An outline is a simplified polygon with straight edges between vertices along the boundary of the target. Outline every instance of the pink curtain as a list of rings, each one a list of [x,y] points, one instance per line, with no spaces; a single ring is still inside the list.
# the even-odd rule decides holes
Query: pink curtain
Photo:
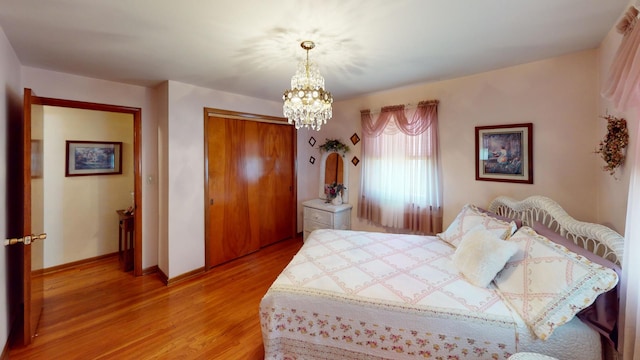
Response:
[[[375,120],[369,110],[361,111],[363,138],[363,161],[358,216],[378,226],[420,234],[434,234],[442,231],[442,196],[438,136],[437,100],[420,102],[414,111],[408,110],[402,105],[384,107]]]
[[[640,104],[640,26],[636,26],[638,22],[638,10],[634,7],[630,7],[621,21],[617,24],[617,31],[623,35],[622,41],[617,51],[609,71],[609,76],[604,84],[602,95],[612,101],[615,107],[619,110],[623,110]]]

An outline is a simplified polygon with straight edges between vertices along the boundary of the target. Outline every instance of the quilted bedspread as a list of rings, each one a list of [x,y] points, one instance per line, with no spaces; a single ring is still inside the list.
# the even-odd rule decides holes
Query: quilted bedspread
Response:
[[[315,230],[299,252],[279,276],[261,301],[260,316],[266,359],[414,359],[421,358],[444,359],[504,359],[519,351],[541,351],[562,359],[569,349],[581,348],[580,359],[600,359],[599,335],[577,320],[565,324],[548,341],[537,340],[518,316],[503,300],[495,288],[480,288],[470,284],[457,272],[450,258],[455,249],[435,237],[337,230]],[[577,355],[572,349],[571,358]]]

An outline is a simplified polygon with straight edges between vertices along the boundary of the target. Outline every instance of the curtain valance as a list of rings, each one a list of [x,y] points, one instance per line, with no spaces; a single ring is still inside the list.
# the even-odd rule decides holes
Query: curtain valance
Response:
[[[374,120],[370,110],[362,110],[361,113],[363,133],[372,137],[377,137],[382,133],[390,120],[394,118],[400,131],[407,135],[414,136],[421,134],[428,129],[437,117],[438,100],[420,101],[412,117],[407,117],[407,111],[405,111],[405,105],[398,105],[383,107],[378,117]]]

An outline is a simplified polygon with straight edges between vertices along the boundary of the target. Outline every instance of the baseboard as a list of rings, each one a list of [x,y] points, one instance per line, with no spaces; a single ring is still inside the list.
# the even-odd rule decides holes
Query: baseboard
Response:
[[[165,285],[170,286],[189,280],[199,277],[205,274],[204,267],[202,267],[172,278],[168,278],[166,274],[162,270],[158,269],[158,276]]]
[[[0,360],[8,360],[9,358],[9,339],[7,339],[3,348],[2,353],[0,356]]]
[[[51,267],[46,268],[42,270],[42,274],[47,274],[56,272],[69,269],[74,267],[83,265],[98,261],[107,258],[116,256],[119,254],[116,252],[107,254],[85,259],[72,262]]]
[[[144,269],[143,270],[142,275],[148,275],[153,274],[159,271],[159,269],[157,265],[155,265],[148,268]]]

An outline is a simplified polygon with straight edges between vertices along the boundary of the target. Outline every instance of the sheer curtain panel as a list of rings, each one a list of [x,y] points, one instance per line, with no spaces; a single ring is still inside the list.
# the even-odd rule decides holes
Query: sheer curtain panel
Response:
[[[609,71],[608,77],[604,84],[602,95],[612,101],[617,109],[620,110],[640,105],[640,26],[637,26],[638,22],[638,15],[639,11],[634,7],[630,7],[616,27],[618,32],[623,34],[623,39],[615,55]]]
[[[438,138],[437,100],[420,102],[415,110],[407,110],[404,105],[384,107],[375,120],[369,110],[361,111],[363,142],[363,159],[358,217],[374,224],[395,230],[420,234],[434,234],[442,231],[442,196]]]
[[[637,260],[640,254],[640,147],[636,143],[635,150],[635,163],[631,164],[632,170],[629,187],[625,232],[625,240],[624,257],[622,267],[622,274],[620,282],[621,298],[621,307],[622,341],[619,341],[619,350],[623,355],[622,359],[640,359],[640,262]],[[635,138],[640,140],[640,127]]]
[[[622,331],[619,342],[619,350],[624,360],[635,360],[640,358],[640,262],[636,260],[640,255],[640,147],[636,143],[635,150],[634,163],[627,164],[631,170],[628,197],[625,231],[625,244],[622,275],[620,280],[621,298],[621,327]],[[631,6],[618,24],[617,29],[623,36],[620,46],[616,53],[609,71],[609,75],[604,85],[602,95],[612,101],[617,110],[622,112],[633,109],[640,110],[640,25],[638,25],[638,9]],[[640,127],[635,138],[631,137],[631,141],[640,139]]]

